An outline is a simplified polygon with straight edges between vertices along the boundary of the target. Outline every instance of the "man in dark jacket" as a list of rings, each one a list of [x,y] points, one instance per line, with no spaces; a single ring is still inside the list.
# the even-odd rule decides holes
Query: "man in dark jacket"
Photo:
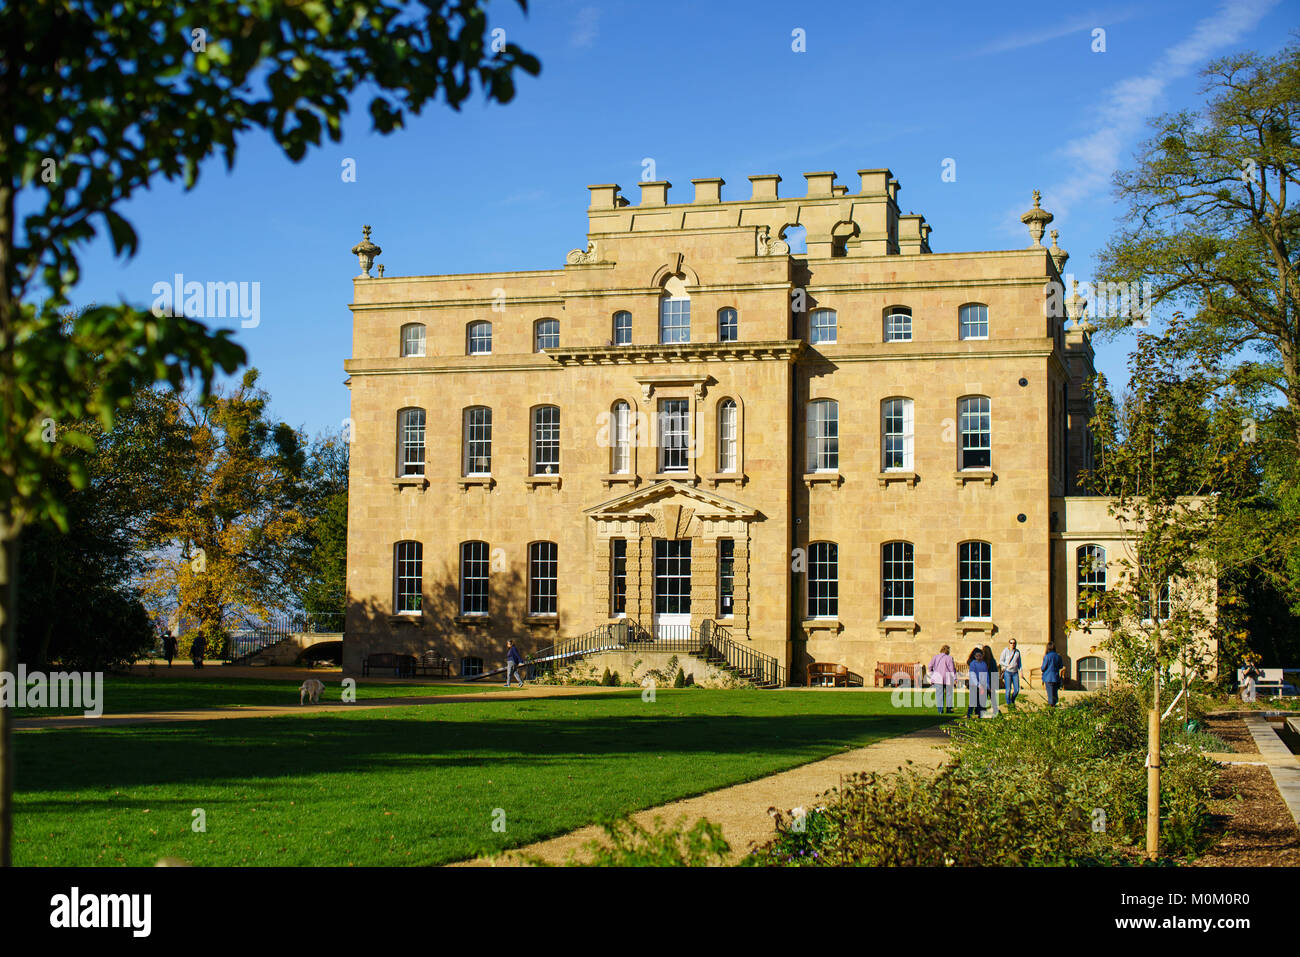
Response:
[[[1064,661],[1055,650],[1054,642],[1049,641],[1046,650],[1041,666],[1041,676],[1047,692],[1047,698],[1049,706],[1056,707],[1060,685],[1063,680]]]
[[[163,653],[168,666],[170,667],[177,650],[177,639],[169,632],[164,635],[163,644]]]
[[[512,640],[508,640],[508,645],[506,659],[506,676],[505,687],[510,687],[512,678],[518,678],[520,687],[524,687],[524,681],[519,669],[523,664],[523,658],[518,649],[514,644]]]

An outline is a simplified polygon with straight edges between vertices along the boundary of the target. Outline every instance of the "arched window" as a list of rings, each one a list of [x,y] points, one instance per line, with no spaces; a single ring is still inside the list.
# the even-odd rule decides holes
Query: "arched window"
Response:
[[[464,415],[463,474],[467,476],[481,476],[490,475],[492,464],[492,410],[486,407],[476,406],[465,409]]]
[[[478,321],[469,324],[467,328],[467,355],[483,355],[490,354],[492,350],[492,323],[485,321]]]
[[[959,544],[959,618],[964,619],[991,619],[991,546],[988,542],[974,541]]]
[[[487,615],[489,611],[489,552],[488,543],[481,541],[471,541],[462,543],[460,551],[460,579],[461,615]]]
[[[1090,691],[1099,689],[1107,685],[1107,664],[1104,658],[1093,656],[1083,658],[1078,661],[1077,670],[1078,680],[1085,690]]]
[[[426,328],[424,324],[418,323],[408,323],[401,326],[401,357],[422,357],[426,355]]]
[[[910,308],[905,306],[897,306],[886,309],[884,319],[884,341],[910,341],[912,337],[912,312]]]
[[[988,310],[986,305],[978,303],[971,303],[959,307],[959,338],[963,340],[970,339],[987,339],[989,335]]]
[[[553,541],[532,542],[529,546],[529,614],[535,616],[553,616],[557,614],[557,588],[558,546]]]
[[[835,311],[831,309],[817,309],[810,314],[809,325],[809,336],[811,344],[833,344],[837,342],[837,316]]]
[[[807,460],[809,472],[838,472],[838,402],[830,399],[819,399],[809,402],[807,410]]]
[[[537,475],[559,474],[560,437],[560,409],[555,406],[541,406],[534,408],[532,415],[532,474]]]
[[[885,400],[882,404],[882,439],[883,471],[911,471],[913,467],[913,402],[910,398],[894,397]]]
[[[961,399],[959,403],[960,458],[959,469],[991,469],[991,402],[988,396],[969,396]]]
[[[1076,596],[1077,604],[1077,619],[1083,621],[1093,621],[1099,618],[1102,598],[1107,588],[1107,562],[1105,549],[1098,545],[1090,544],[1081,546],[1076,550],[1077,584]]]
[[[394,544],[394,572],[395,590],[394,607],[397,614],[419,614],[422,609],[422,544],[415,541],[404,541]]]
[[[718,472],[723,473],[737,472],[738,464],[737,417],[737,406],[734,400],[728,398],[721,401],[718,407]]]
[[[534,327],[535,352],[541,352],[547,348],[559,348],[559,320],[550,318],[537,320]]]
[[[718,342],[733,342],[738,341],[738,314],[736,308],[726,307],[718,311]]]
[[[912,543],[903,541],[886,542],[882,547],[882,618],[912,619],[914,614],[914,551]]]
[[[814,542],[809,544],[807,580],[807,613],[809,618],[838,618],[838,545],[832,542]]]
[[[632,316],[630,312],[620,311],[613,314],[613,333],[612,338],[613,344],[619,346],[632,344]]]
[[[423,476],[425,472],[425,410],[421,408],[402,409],[398,414],[398,474],[402,476]]]
[[[620,400],[614,404],[611,415],[611,457],[610,468],[611,474],[627,474],[631,472],[632,424],[631,406],[626,401]]]

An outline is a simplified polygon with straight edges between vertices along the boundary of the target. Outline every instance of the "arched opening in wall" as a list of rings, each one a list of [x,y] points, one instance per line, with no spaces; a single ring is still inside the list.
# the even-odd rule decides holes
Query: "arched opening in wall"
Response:
[[[793,224],[785,227],[781,232],[780,236],[789,246],[791,255],[807,255],[807,234],[806,227],[797,224]]]

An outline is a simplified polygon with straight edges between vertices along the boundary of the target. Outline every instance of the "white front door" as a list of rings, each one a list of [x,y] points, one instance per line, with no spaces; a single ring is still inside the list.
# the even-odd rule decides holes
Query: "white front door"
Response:
[[[691,539],[656,539],[654,543],[655,604],[654,633],[656,639],[685,639],[690,637],[691,565]]]

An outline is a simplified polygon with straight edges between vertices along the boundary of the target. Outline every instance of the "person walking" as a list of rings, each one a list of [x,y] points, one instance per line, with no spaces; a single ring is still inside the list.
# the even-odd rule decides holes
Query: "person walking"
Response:
[[[1014,702],[1019,693],[1019,675],[1021,668],[1022,657],[1017,647],[1017,642],[1014,638],[1009,640],[1007,648],[1003,650],[999,660],[999,666],[1002,670],[1007,699],[1007,705],[1009,709],[1014,709]]]
[[[953,697],[953,687],[955,679],[955,664],[950,653],[950,646],[945,644],[930,661],[928,668],[932,686],[935,690],[937,707],[940,714],[952,713]]]
[[[976,647],[971,651],[967,661],[968,671],[968,704],[966,716],[981,717],[983,709],[987,704],[989,673],[988,665],[983,661],[983,649]]]
[[[203,662],[208,640],[201,633],[193,639],[191,658],[195,669],[201,669],[203,666]]]
[[[1259,677],[1259,672],[1253,660],[1247,660],[1243,673],[1242,690],[1242,700],[1246,703],[1255,703],[1257,699],[1257,681]]]
[[[164,634],[163,643],[163,653],[168,666],[170,669],[177,650],[177,639],[169,632]]]
[[[505,687],[510,688],[512,678],[518,678],[520,688],[524,686],[524,681],[519,670],[523,663],[523,658],[512,640],[508,640],[506,659],[506,674]]]
[[[1063,680],[1064,661],[1055,650],[1055,642],[1049,641],[1046,647],[1046,651],[1041,666],[1041,676],[1047,692],[1048,706],[1055,707],[1057,703],[1060,686]]]
[[[999,666],[996,661],[989,644],[982,647],[982,659],[989,671],[989,690],[988,709],[983,717],[996,717],[999,712]]]

